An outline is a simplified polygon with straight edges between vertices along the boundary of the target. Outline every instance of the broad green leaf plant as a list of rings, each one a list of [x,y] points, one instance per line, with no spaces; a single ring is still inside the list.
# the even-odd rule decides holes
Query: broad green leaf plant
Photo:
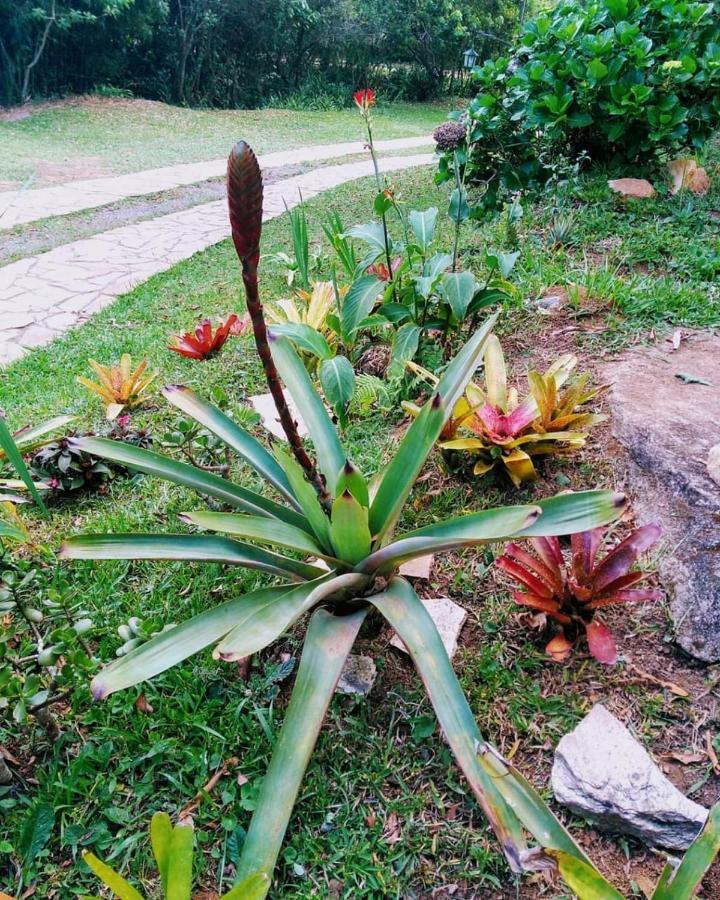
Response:
[[[163,392],[169,403],[219,437],[263,478],[274,495],[269,496],[149,450],[94,437],[78,439],[83,448],[134,469],[193,489],[225,506],[229,511],[188,511],[183,517],[198,533],[85,535],[67,539],[60,554],[65,558],[211,561],[257,569],[279,576],[275,584],[226,601],[159,635],[107,666],[92,682],[96,699],[151,678],[210,646],[216,659],[235,662],[261,650],[306,616],[306,635],[296,682],[247,834],[237,872],[237,881],[267,876],[257,896],[265,897],[300,786],[340,675],[366,617],[380,614],[401,637],[424,683],[446,739],[477,800],[495,832],[512,871],[558,870],[557,853],[591,866],[589,860],[530,785],[481,735],[434,623],[408,581],[396,574],[401,563],[414,558],[503,540],[569,534],[614,522],[627,506],[625,496],[607,491],[568,493],[532,504],[488,509],[396,534],[405,504],[431,450],[480,361],[496,318],[487,319],[448,365],[433,394],[408,429],[388,463],[370,480],[348,456],[298,354],[287,338],[267,334],[257,289],[262,192],[260,171],[252,151],[241,142],[229,157],[228,180],[231,224],[259,354],[274,396],[281,380],[304,418],[317,458],[311,460],[298,437],[293,419],[278,409],[291,449],[267,448],[232,419],[185,387],[169,386]]]

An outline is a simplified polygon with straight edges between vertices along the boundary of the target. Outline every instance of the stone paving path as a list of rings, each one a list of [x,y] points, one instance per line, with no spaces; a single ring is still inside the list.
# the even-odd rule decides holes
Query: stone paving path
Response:
[[[204,204],[190,209],[112,230],[62,246],[43,254],[13,263],[0,269],[0,366],[18,358],[28,349],[45,344],[109,304],[117,297],[152,276],[229,236],[226,202],[222,200]],[[267,185],[265,192],[264,220],[274,218],[299,202],[299,191],[305,200],[343,183],[373,174],[370,160],[320,168]],[[380,169],[387,172],[431,164],[434,155],[428,154],[381,158]]]
[[[81,180],[47,188],[0,192],[0,230],[46,218],[94,208],[129,197],[156,193],[218,177],[225,176],[226,158],[207,161],[153,169],[123,175]],[[363,153],[366,145],[361,141],[309,146],[261,155],[258,159],[263,170],[301,163],[320,161]],[[426,136],[376,141],[376,147],[380,152],[429,147],[433,140]]]

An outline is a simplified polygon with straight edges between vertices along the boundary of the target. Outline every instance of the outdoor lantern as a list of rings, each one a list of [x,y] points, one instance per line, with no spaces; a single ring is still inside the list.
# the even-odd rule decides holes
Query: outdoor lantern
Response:
[[[470,48],[465,51],[464,54],[463,64],[465,68],[469,70],[474,67],[478,57],[477,53],[474,49]]]

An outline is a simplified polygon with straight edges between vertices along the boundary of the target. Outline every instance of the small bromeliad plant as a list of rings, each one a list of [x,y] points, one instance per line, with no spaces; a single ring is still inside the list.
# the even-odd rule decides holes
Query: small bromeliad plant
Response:
[[[606,538],[605,529],[599,528],[571,535],[571,558],[567,562],[557,537],[538,537],[530,540],[534,554],[514,542],[507,544],[504,554],[495,561],[497,565],[521,585],[521,590],[513,590],[512,595],[516,602],[545,616],[555,625],[556,632],[546,647],[546,652],[556,661],[563,662],[569,658],[576,643],[584,633],[590,654],[600,662],[612,665],[617,661],[617,650],[614,638],[598,613],[609,606],[635,602],[656,601],[662,599],[662,592],[657,589],[636,586],[649,578],[650,573],[633,569],[638,557],[653,547],[660,538],[661,530],[657,524],[648,524],[637,529],[599,560],[598,554]]]
[[[233,333],[233,329],[240,320],[237,315],[233,313],[228,316],[225,321],[214,327],[210,319],[204,319],[196,327],[193,333],[189,332],[175,336],[173,344],[169,345],[169,349],[188,358],[200,360],[206,360],[216,355],[222,348]]]
[[[270,485],[274,498],[153,452],[104,440],[82,439],[85,448],[145,473],[194,489],[231,509],[189,512],[182,518],[206,533],[87,535],[68,539],[61,556],[76,559],[164,559],[223,562],[277,574],[279,583],[226,601],[144,643],[107,667],[92,682],[97,699],[147,680],[209,646],[217,659],[234,662],[262,650],[306,614],[309,618],[300,665],[289,705],[243,846],[236,879],[261,878],[258,898],[266,895],[299,788],[343,667],[365,619],[373,611],[385,618],[403,640],[421,676],[449,746],[497,836],[512,871],[559,870],[571,886],[579,871],[607,893],[596,896],[618,897],[530,785],[480,734],[434,623],[408,581],[397,575],[398,565],[415,557],[493,542],[508,536],[517,539],[575,533],[615,521],[627,505],[625,497],[605,490],[559,495],[532,505],[498,508],[462,515],[396,536],[395,530],[419,472],[479,362],[495,319],[487,320],[449,364],[434,393],[405,434],[391,459],[371,482],[348,457],[297,353],[286,338],[269,336],[259,298],[257,272],[261,228],[262,178],[254,154],[243,142],[234,148],[228,163],[228,190],[232,235],[240,262],[257,348],[291,452],[275,447],[272,453],[234,421],[184,387],[172,386],[163,392],[170,403],[217,434]],[[316,462],[308,455],[287,404],[280,380],[302,413],[316,450]],[[538,843],[530,849],[528,834]]]
[[[99,383],[82,376],[77,376],[77,382],[99,396],[106,403],[106,413],[108,420],[113,420],[125,410],[140,406],[146,399],[146,392],[158,376],[157,372],[147,374],[148,362],[144,360],[133,370],[130,354],[122,354],[119,364],[112,366],[105,366],[92,359],[87,361],[99,378]]]
[[[194,832],[191,822],[181,822],[174,826],[166,813],[158,812],[152,817],[150,829],[150,843],[157,867],[164,900],[191,900],[193,885],[193,856]],[[82,859],[90,869],[119,900],[145,900],[142,894],[115,870],[91,853],[85,852]],[[269,876],[264,873],[257,873],[234,887],[231,891],[223,895],[223,900],[263,900],[269,884]]]
[[[577,364],[577,357],[568,354],[561,357],[543,374],[532,370],[528,374],[530,394],[520,403],[516,388],[508,387],[506,363],[499,340],[493,334],[487,341],[484,356],[484,388],[473,382],[468,385],[464,394],[458,401],[441,435],[439,446],[445,451],[468,452],[474,461],[473,474],[482,476],[500,464],[516,486],[538,478],[533,458],[570,453],[584,447],[589,429],[605,419],[604,415],[590,413],[579,408],[597,395],[600,389],[588,388],[589,375],[582,375],[568,382]],[[437,377],[413,363],[408,363],[409,368],[432,384],[437,384]],[[403,407],[413,415],[417,415],[418,407],[406,402]]]

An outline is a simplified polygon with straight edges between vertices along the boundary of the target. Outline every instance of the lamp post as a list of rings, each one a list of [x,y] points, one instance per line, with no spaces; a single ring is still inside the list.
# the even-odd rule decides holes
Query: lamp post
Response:
[[[463,67],[467,70],[471,70],[475,66],[478,56],[477,52],[472,48],[470,48],[464,51],[463,60]]]

